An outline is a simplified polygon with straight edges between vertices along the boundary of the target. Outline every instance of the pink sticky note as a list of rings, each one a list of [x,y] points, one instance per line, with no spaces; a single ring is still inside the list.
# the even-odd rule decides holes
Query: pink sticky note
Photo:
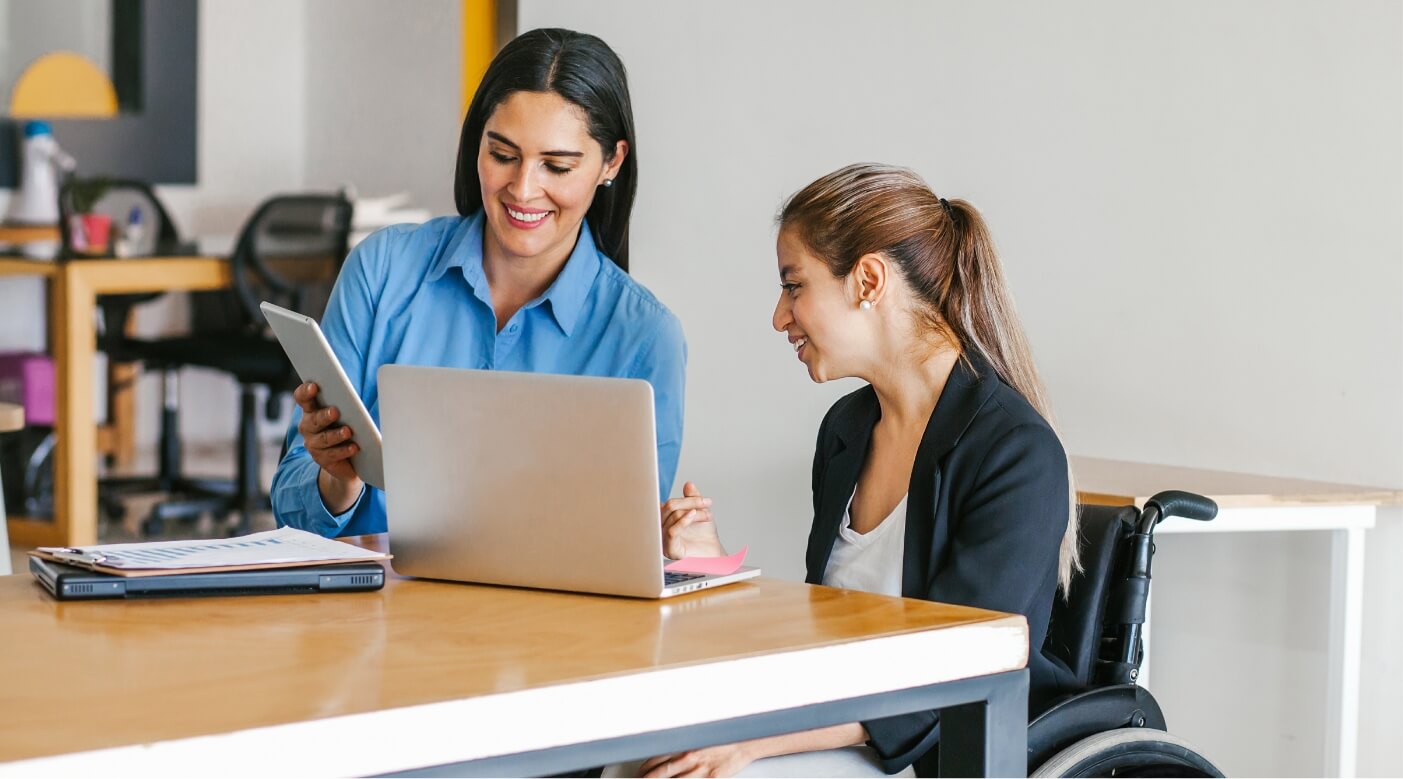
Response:
[[[670,563],[665,566],[665,571],[703,574],[710,575],[728,575],[737,571],[741,566],[748,550],[748,545],[736,553],[726,557],[687,557]]]

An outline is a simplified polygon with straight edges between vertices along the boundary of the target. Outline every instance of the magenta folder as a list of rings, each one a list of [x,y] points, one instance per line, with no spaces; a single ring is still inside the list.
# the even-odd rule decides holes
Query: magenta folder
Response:
[[[26,425],[50,425],[54,424],[56,399],[53,362],[47,354],[28,352],[0,353],[0,401],[21,405],[24,409]]]

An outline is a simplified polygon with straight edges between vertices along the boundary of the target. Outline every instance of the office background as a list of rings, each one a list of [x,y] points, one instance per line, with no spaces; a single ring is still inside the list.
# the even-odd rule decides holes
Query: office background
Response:
[[[809,468],[816,425],[829,404],[854,383],[813,386],[769,320],[776,293],[772,218],[783,196],[840,164],[863,159],[904,163],[924,174],[939,194],[969,198],[989,219],[1071,452],[1084,455],[1403,489],[1403,7],[1394,2],[1055,3],[589,2],[518,0],[518,29],[559,25],[600,34],[630,68],[643,174],[634,226],[634,273],[681,317],[691,346],[686,431],[680,474],[715,496],[725,541],[747,544],[768,573],[798,579],[809,519]],[[353,183],[363,195],[409,190],[416,205],[448,214],[461,106],[463,6],[458,0],[421,0],[407,7],[373,0],[200,3],[198,185],[160,189],[185,231],[232,234],[255,202],[270,192]],[[1230,773],[1319,774],[1324,675],[1324,534],[1160,540],[1156,576],[1181,585],[1156,591],[1156,688],[1175,731],[1197,743]],[[1359,769],[1364,776],[1403,771],[1396,741],[1403,687],[1403,619],[1394,605],[1403,577],[1390,569],[1403,552],[1403,510],[1389,509],[1370,533]],[[233,441],[235,388],[223,378],[192,372],[184,387],[188,439]],[[40,282],[7,280],[0,293],[7,320],[0,348],[42,348]],[[155,441],[157,390],[147,377],[139,400],[140,441]],[[179,325],[180,305],[168,300],[139,315],[139,326],[153,332]],[[1204,605],[1226,588],[1253,593],[1244,612]],[[1179,688],[1212,691],[1212,700],[1175,698]]]
[[[630,69],[644,172],[634,230],[636,272],[683,319],[691,349],[686,437],[679,474],[714,494],[725,541],[747,544],[769,572],[801,577],[813,438],[824,410],[854,383],[815,387],[769,321],[777,292],[772,221],[781,199],[815,177],[853,160],[895,161],[917,168],[944,197],[965,197],[986,212],[1071,452],[1081,455],[1383,486],[1403,486],[1403,13],[1398,3],[1357,4],[1233,2],[1212,4],[719,2],[697,5],[521,0],[520,28],[557,25],[594,32],[615,46]],[[1327,533],[1160,539],[1156,612],[1154,685],[1174,729],[1213,755],[1229,774],[1308,775],[1321,773],[1325,691]],[[1394,604],[1401,582],[1391,570],[1403,551],[1403,519],[1396,508],[1370,533],[1359,769],[1363,775],[1403,770],[1395,743],[1403,674],[1396,652],[1403,626]],[[1211,606],[1229,588],[1231,605]]]

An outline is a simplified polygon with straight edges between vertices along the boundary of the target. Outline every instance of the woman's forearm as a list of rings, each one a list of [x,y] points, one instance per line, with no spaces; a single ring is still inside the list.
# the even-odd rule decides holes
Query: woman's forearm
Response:
[[[744,748],[752,761],[763,758],[798,753],[824,750],[864,744],[869,738],[867,731],[859,722],[835,726],[744,742]]]
[[[354,505],[364,487],[364,483],[357,477],[350,481],[338,479],[323,469],[318,474],[317,484],[320,496],[329,513],[336,515],[343,513]]]

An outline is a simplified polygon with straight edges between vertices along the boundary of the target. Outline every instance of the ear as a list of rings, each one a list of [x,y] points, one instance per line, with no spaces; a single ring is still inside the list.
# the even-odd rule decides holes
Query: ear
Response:
[[[881,254],[869,253],[860,257],[853,267],[850,277],[855,283],[855,306],[865,299],[871,302],[874,306],[878,304],[888,291],[892,269],[889,260]]]
[[[606,164],[601,172],[599,180],[596,185],[601,184],[606,180],[612,180],[616,178],[623,163],[629,152],[629,145],[627,141],[623,140],[617,141],[614,149],[614,153],[610,161]]]

